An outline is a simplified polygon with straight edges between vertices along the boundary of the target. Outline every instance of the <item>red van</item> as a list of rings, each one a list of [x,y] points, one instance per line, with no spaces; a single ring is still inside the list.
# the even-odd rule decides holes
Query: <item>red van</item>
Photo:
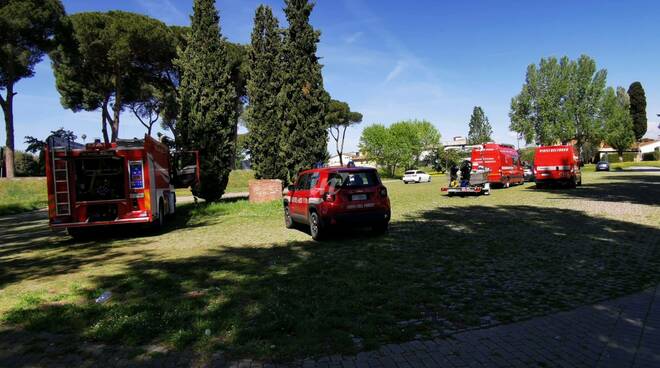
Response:
[[[534,157],[534,166],[536,187],[540,189],[552,184],[559,184],[566,185],[570,187],[581,185],[581,162],[574,146],[566,145],[560,145],[558,146],[543,146],[536,149]]]
[[[505,144],[491,143],[485,143],[484,145],[473,148],[471,155],[472,170],[475,171],[482,167],[489,169],[488,182],[492,185],[499,185],[506,188],[513,184],[524,184],[524,169],[520,162],[519,155],[514,146]]]

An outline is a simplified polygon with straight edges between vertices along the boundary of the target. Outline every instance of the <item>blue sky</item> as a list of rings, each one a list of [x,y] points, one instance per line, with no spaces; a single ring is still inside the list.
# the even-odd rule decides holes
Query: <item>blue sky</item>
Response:
[[[355,111],[363,112],[364,122],[348,132],[346,150],[355,150],[363,127],[376,122],[388,125],[399,120],[416,118],[429,120],[438,128],[445,140],[457,135],[466,135],[470,113],[476,104],[483,107],[494,128],[494,139],[515,144],[515,136],[508,131],[510,98],[520,91],[526,66],[539,61],[541,57],[567,55],[573,59],[584,53],[596,59],[599,68],[608,69],[608,85],[627,87],[632,81],[640,80],[646,91],[651,132],[646,135],[655,138],[660,134],[656,114],[660,112],[660,2],[654,1],[465,1],[425,1],[407,2],[388,0],[318,0],[310,22],[322,32],[318,53],[322,58],[325,87],[334,98],[347,101]],[[47,59],[37,66],[35,77],[19,82],[15,104],[16,145],[22,149],[24,135],[46,136],[50,130],[63,126],[91,138],[100,136],[100,114],[96,112],[72,112],[61,107],[50,65]],[[67,13],[118,9],[143,13],[170,24],[187,25],[192,7],[192,0],[126,0],[108,1],[64,0]],[[233,42],[249,43],[254,11],[261,2],[270,5],[284,26],[283,0],[218,0],[223,35]],[[125,137],[142,136],[145,129],[127,112],[123,112],[119,136]],[[0,132],[0,142],[4,143],[5,133],[3,128]]]

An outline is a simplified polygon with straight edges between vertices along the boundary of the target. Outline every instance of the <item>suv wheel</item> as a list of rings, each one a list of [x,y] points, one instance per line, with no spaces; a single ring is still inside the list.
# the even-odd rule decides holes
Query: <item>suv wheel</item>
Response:
[[[311,212],[309,219],[310,231],[311,236],[315,240],[321,240],[324,234],[322,227],[321,221],[319,215],[315,212]]]
[[[284,208],[284,213],[285,227],[289,229],[293,228],[294,226],[294,222],[290,214],[288,205],[287,207],[286,205]]]

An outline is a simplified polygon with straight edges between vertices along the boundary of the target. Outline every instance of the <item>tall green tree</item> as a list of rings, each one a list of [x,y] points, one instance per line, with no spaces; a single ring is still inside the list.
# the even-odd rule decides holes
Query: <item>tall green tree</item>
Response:
[[[63,41],[51,55],[56,81],[56,86],[61,96],[62,105],[75,111],[84,110],[88,111],[101,110],[101,128],[105,142],[116,141],[119,135],[120,115],[125,107],[144,98],[144,88],[145,84],[158,85],[166,82],[167,75],[166,71],[172,68],[172,61],[176,53],[176,44],[172,31],[163,23],[157,20],[143,15],[119,11],[113,11],[105,13],[94,12],[73,14],[70,18],[73,30],[70,38]],[[107,125],[110,125],[111,135],[108,135]]]
[[[488,119],[483,110],[480,106],[475,106],[471,115],[469,125],[468,144],[473,145],[481,144],[492,141],[492,137],[493,131]]]
[[[427,155],[429,154],[440,146],[440,140],[441,136],[440,134],[433,124],[425,120],[413,120],[411,121],[405,121],[417,135],[417,146],[414,151],[414,164],[415,166],[419,165],[422,155]]]
[[[262,5],[256,9],[251,40],[251,46],[248,53],[248,63],[249,75],[247,83],[247,91],[249,103],[246,112],[247,127],[250,133],[246,142],[250,153],[251,165],[255,172],[255,177],[261,179],[278,179],[287,180],[285,167],[280,154],[282,135],[281,107],[278,102],[278,95],[281,89],[282,75],[284,71],[282,56],[282,34],[277,19],[273,14],[270,7]]]
[[[15,169],[14,164],[14,151],[15,147],[14,132],[14,116],[13,112],[14,98],[16,94],[15,85],[19,80],[32,77],[34,73],[34,66],[41,61],[45,53],[54,47],[56,40],[56,36],[61,35],[65,28],[65,12],[62,3],[58,0],[2,0],[0,4],[0,91],[5,91],[5,95],[0,94],[0,105],[4,115],[6,135],[6,146],[4,152],[6,171],[7,177],[13,177]]]
[[[630,98],[623,87],[618,87],[616,91],[610,86],[606,91],[603,103],[603,115],[605,118],[605,140],[610,146],[616,150],[619,156],[619,161],[623,161],[623,152],[631,147],[635,140],[635,135],[633,127],[633,120],[630,113]]]
[[[329,133],[335,143],[335,148],[339,158],[341,167],[343,164],[343,154],[346,131],[349,127],[360,123],[363,117],[360,113],[351,111],[350,107],[348,103],[336,100],[331,100],[328,106],[328,111],[326,115],[326,122],[328,126]]]
[[[440,135],[432,124],[426,121],[409,120],[397,122],[388,127],[378,124],[374,124],[365,128],[362,133],[359,144],[360,150],[370,160],[374,161],[386,169],[390,176],[394,176],[398,168],[408,169],[418,165],[422,151],[431,154],[439,147]]]
[[[222,40],[220,30],[219,17],[214,0],[194,0],[190,35],[186,48],[182,50],[176,61],[181,73],[181,80],[179,90],[179,116],[177,120],[178,144],[184,148],[199,151],[201,162],[201,181],[193,189],[193,194],[209,201],[219,200],[226,189],[229,175],[234,163],[236,145],[238,113],[237,107],[238,95],[232,80],[232,71],[228,58],[227,46]]]
[[[597,71],[595,61],[584,54],[578,60],[571,61],[568,57],[563,57],[559,60],[553,57],[541,59],[539,66],[532,64],[528,66],[525,83],[520,93],[512,99],[509,116],[511,120],[510,129],[522,135],[528,143],[548,145],[560,142],[565,144],[575,139],[580,147],[582,143],[599,139],[602,133],[600,116],[607,72],[603,69]]]
[[[641,83],[636,81],[629,85],[628,94],[630,98],[630,114],[632,118],[634,131],[635,135],[635,139],[639,141],[646,133],[648,127],[647,123],[646,106],[647,105],[645,93]]]
[[[284,10],[288,21],[289,27],[285,33],[284,52],[285,72],[283,76],[283,85],[278,98],[279,104],[282,108],[280,120],[284,123],[282,131],[283,137],[280,153],[280,158],[285,163],[286,176],[288,183],[292,181],[300,170],[308,168],[317,162],[324,162],[327,158],[327,144],[328,138],[327,125],[325,119],[329,97],[324,89],[321,71],[322,67],[316,54],[317,47],[320,37],[320,32],[314,29],[308,21],[314,5],[307,0],[285,0],[286,6]]]

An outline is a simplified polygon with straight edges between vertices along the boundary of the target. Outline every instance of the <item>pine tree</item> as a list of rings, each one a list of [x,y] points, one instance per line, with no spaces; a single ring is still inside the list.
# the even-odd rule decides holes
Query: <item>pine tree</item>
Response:
[[[316,31],[309,23],[309,17],[314,5],[306,0],[285,0],[286,6],[284,10],[288,21],[289,27],[285,35],[284,54],[284,60],[286,67],[284,72],[283,87],[278,99],[282,110],[281,120],[284,125],[282,130],[283,138],[281,145],[280,158],[285,164],[287,182],[291,182],[300,170],[310,168],[313,164],[327,159],[327,145],[328,135],[325,117],[329,96],[324,89],[321,71],[322,67],[316,55],[317,45],[320,38],[320,32]]]
[[[279,108],[277,98],[281,88],[282,58],[282,37],[278,22],[274,16],[270,7],[262,5],[257,8],[252,35],[251,46],[248,55],[249,78],[247,84],[247,91],[249,99],[249,105],[247,109],[247,126],[250,133],[247,142],[253,168],[257,178],[272,179],[276,178],[286,180],[285,171],[282,161],[279,156],[282,125],[278,115]]]
[[[234,160],[238,117],[237,100],[237,93],[231,79],[231,68],[228,61],[226,45],[221,38],[219,19],[214,0],[195,0],[190,34],[186,48],[180,54],[176,62],[181,72],[179,99],[180,110],[177,125],[178,142],[187,150],[199,150],[201,165],[201,181],[193,189],[194,194],[209,201],[219,200],[224,192]]]
[[[640,140],[646,133],[648,128],[647,124],[646,105],[647,105],[646,101],[645,92],[640,82],[634,82],[629,86],[628,93],[630,97],[630,114],[632,118],[634,131],[636,140]]]
[[[487,142],[492,141],[492,128],[490,124],[488,119],[483,110],[480,106],[475,106],[472,114],[470,119],[469,126],[468,143],[473,145],[486,143]]]

